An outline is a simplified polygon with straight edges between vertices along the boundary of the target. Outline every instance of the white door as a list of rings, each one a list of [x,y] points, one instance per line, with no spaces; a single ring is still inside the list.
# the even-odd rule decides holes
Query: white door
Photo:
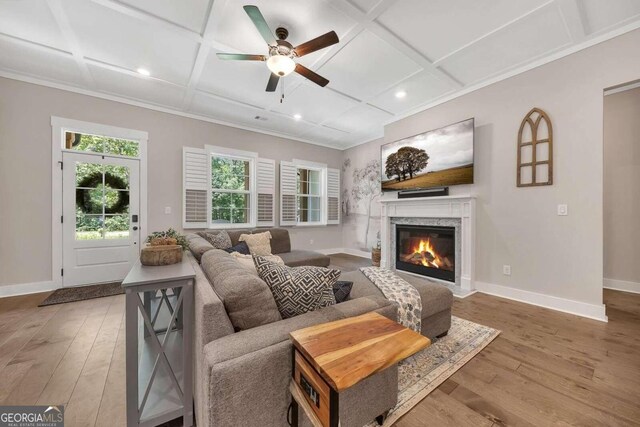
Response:
[[[124,278],[139,255],[139,189],[139,160],[91,154],[63,152],[63,286],[73,286],[120,281]]]

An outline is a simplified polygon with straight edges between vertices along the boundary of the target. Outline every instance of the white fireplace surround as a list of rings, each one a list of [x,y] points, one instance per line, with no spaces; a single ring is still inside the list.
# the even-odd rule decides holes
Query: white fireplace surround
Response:
[[[456,259],[456,264],[460,263],[460,282],[456,286],[455,294],[462,297],[467,296],[475,292],[475,198],[469,195],[461,195],[457,196],[451,196],[416,198],[382,198],[380,201],[382,205],[381,214],[381,267],[394,268],[392,241],[396,240],[392,235],[394,228],[392,222],[393,218],[419,218],[432,219],[453,218],[460,219],[460,231],[461,243],[460,254],[460,259]]]

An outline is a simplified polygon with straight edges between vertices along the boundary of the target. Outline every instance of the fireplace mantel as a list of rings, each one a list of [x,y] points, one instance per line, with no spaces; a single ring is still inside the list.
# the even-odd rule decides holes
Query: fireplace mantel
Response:
[[[449,196],[398,199],[394,198],[385,198],[379,199],[382,205],[381,214],[381,267],[394,268],[391,246],[393,227],[392,218],[457,218],[461,220],[461,260],[455,260],[461,263],[460,282],[453,292],[460,296],[467,296],[475,291],[475,197],[468,195],[455,195]]]

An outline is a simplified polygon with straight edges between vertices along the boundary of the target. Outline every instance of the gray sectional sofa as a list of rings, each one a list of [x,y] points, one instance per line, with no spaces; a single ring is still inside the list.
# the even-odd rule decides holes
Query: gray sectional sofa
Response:
[[[291,376],[291,346],[288,333],[305,327],[375,311],[392,319],[397,320],[397,306],[385,299],[381,292],[359,271],[342,274],[341,279],[354,281],[350,299],[342,303],[284,320],[280,316],[268,286],[254,273],[244,268],[227,252],[211,248],[203,251],[201,240],[189,235],[190,250],[187,254],[196,271],[195,291],[194,380],[194,394],[197,425],[201,427],[210,426],[287,426],[287,408],[290,402],[288,386]],[[341,426],[362,426],[394,406],[397,400],[397,367],[392,367],[358,384],[341,395],[340,414]],[[446,334],[450,326],[452,295],[445,287],[424,281],[414,283],[423,298],[422,333],[430,337]],[[278,242],[272,241],[272,249],[285,259],[281,254],[297,252],[291,249],[286,230],[272,229],[272,235],[278,236]],[[285,262],[292,266],[307,262],[300,252]],[[311,254],[306,259],[317,264],[328,265],[328,261]],[[239,233],[231,238],[237,242]]]

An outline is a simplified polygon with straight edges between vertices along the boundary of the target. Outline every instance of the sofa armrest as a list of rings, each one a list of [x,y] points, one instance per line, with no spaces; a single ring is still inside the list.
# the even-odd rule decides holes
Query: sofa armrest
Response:
[[[397,306],[383,298],[375,296],[359,298],[292,318],[232,334],[213,341],[205,346],[201,371],[195,374],[196,383],[203,382],[195,388],[203,393],[197,397],[198,424],[203,426],[272,425],[286,425],[286,413],[290,398],[288,394],[288,384],[291,378],[291,358],[292,346],[288,333],[305,327],[376,311],[395,320],[397,316]],[[389,376],[398,375],[394,371],[390,371]],[[395,389],[392,393],[395,400]]]

